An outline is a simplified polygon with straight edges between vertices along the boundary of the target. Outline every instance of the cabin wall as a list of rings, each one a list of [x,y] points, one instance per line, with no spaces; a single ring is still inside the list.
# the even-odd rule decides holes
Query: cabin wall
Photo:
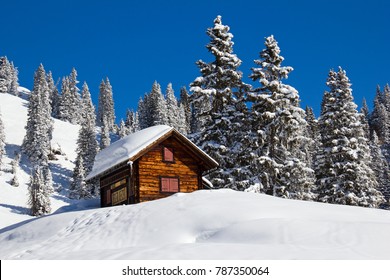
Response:
[[[179,184],[179,192],[192,192],[201,188],[201,175],[200,167],[194,158],[179,141],[172,137],[170,137],[155,147],[140,158],[137,162],[138,172],[138,176],[137,180],[139,200],[141,202],[166,197],[173,194],[172,192],[162,192],[161,187],[161,177],[178,178]],[[165,162],[163,159],[163,150],[164,146],[173,150],[174,160],[173,162]]]
[[[133,192],[130,188],[130,166],[126,165],[105,176],[100,179],[101,204],[102,207],[117,205],[122,204],[128,204],[131,196],[135,194]]]

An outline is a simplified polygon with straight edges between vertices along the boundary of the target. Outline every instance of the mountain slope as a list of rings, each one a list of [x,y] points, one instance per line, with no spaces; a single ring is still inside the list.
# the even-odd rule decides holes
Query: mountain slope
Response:
[[[390,234],[390,211],[289,200],[264,195],[227,190],[209,191],[204,190],[188,194],[177,194],[165,199],[133,205],[64,213],[44,217],[13,228],[0,230],[0,259],[386,259],[390,258],[390,244],[387,239]]]
[[[20,185],[19,187],[14,187],[9,184],[13,176],[10,171],[11,169],[11,164],[15,152],[19,152],[22,144],[25,133],[25,126],[27,121],[28,93],[27,89],[21,88],[23,91],[22,95],[24,98],[17,97],[9,94],[0,94],[0,109],[5,129],[6,143],[6,153],[0,173],[0,228],[10,225],[17,222],[33,218],[28,213],[27,202],[28,198],[27,185],[30,174],[30,165],[28,160],[22,156],[19,169],[17,174]],[[50,161],[50,168],[52,172],[55,191],[51,198],[53,212],[63,206],[74,203],[67,198],[67,190],[74,165],[76,142],[78,135],[79,126],[53,119],[54,123],[52,146],[62,151],[63,155],[57,155],[55,160]]]

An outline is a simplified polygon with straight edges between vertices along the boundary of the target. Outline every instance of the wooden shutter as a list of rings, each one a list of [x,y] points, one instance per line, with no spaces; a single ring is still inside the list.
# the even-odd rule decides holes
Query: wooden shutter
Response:
[[[169,182],[170,184],[169,183],[170,187],[169,185],[170,192],[178,192],[179,190],[179,185],[178,178],[169,178]]]
[[[111,189],[106,189],[105,193],[106,197],[106,203],[107,205],[111,203]]]
[[[173,150],[171,148],[165,147],[164,148],[164,161],[173,162],[174,160],[173,154]]]
[[[169,184],[169,178],[161,178],[161,191],[164,192],[168,192],[170,191]]]

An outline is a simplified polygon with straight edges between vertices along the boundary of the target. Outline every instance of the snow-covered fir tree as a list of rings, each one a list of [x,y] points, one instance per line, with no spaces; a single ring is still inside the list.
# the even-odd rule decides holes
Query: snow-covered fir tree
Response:
[[[39,164],[41,162],[47,162],[50,151],[50,144],[52,127],[51,112],[49,89],[46,79],[46,74],[43,65],[41,64],[35,73],[33,90],[30,95],[28,106],[28,118],[26,128],[26,135],[23,142],[22,149],[32,162]]]
[[[3,158],[5,154],[5,136],[4,125],[3,123],[1,111],[0,112],[0,171],[2,168]]]
[[[75,199],[83,199],[91,197],[91,190],[89,190],[87,184],[85,180],[86,174],[84,167],[83,157],[82,157],[80,153],[79,153],[76,158],[75,167],[73,172],[72,181],[70,186],[70,190],[69,197]]]
[[[146,106],[147,104],[147,110],[150,115],[150,126],[161,125],[168,125],[169,123],[168,119],[167,104],[165,99],[162,93],[160,84],[155,81],[153,84],[152,89],[148,96]]]
[[[180,100],[179,102],[184,111],[185,119],[185,130],[183,133],[186,135],[190,134],[191,130],[191,117],[192,115],[190,101],[190,96],[186,88],[187,87],[181,87],[180,92]]]
[[[35,72],[33,89],[30,95],[28,106],[28,116],[26,128],[26,134],[23,141],[22,147],[22,151],[27,155],[33,166],[37,165],[40,166],[40,171],[44,179],[46,191],[53,192],[52,179],[52,175],[50,170],[48,161],[51,150],[50,144],[53,127],[53,122],[51,118],[50,93],[46,78],[46,74],[42,63]]]
[[[139,123],[140,129],[144,129],[150,126],[150,114],[148,114],[147,101],[148,96],[145,93],[144,97],[139,99],[137,108],[137,112],[139,116]]]
[[[207,63],[200,60],[197,63],[201,73],[201,76],[195,79],[191,86],[190,90],[192,91],[191,100],[197,122],[196,133],[192,135],[192,139],[206,152],[219,162],[220,167],[208,175],[214,186],[218,188],[225,187],[237,189],[242,189],[246,187],[246,184],[239,174],[241,169],[237,169],[237,161],[241,154],[242,150],[241,144],[243,133],[242,123],[247,109],[243,100],[243,94],[249,87],[242,82],[242,72],[238,70],[242,62],[233,51],[233,36],[230,32],[230,27],[222,24],[221,16],[218,16],[214,21],[214,26],[207,29],[207,34],[210,38],[210,42],[205,46],[214,57],[214,61]]]
[[[373,171],[370,166],[371,156],[368,142],[361,121],[361,115],[356,111],[357,106],[353,100],[351,85],[345,71],[340,67],[338,72],[331,70],[328,77],[327,84],[330,90],[324,94],[321,114],[319,118],[319,126],[321,137],[321,149],[317,155],[315,165],[317,181],[318,195],[319,201],[330,203],[370,207],[377,207],[383,203],[384,199],[378,188],[378,184]]]
[[[85,177],[92,169],[95,157],[98,151],[98,144],[96,138],[95,126],[96,120],[95,110],[91,99],[91,95],[87,83],[84,83],[82,90],[82,101],[81,126],[77,141],[77,150],[76,148],[77,156],[70,187],[70,197],[79,199],[88,197],[95,192],[95,182],[85,182]]]
[[[251,164],[251,171],[258,177],[258,191],[267,193],[282,197],[305,200],[314,199],[312,188],[314,184],[314,173],[310,166],[306,151],[311,140],[307,137],[307,124],[304,110],[299,107],[299,98],[298,91],[290,85],[284,85],[283,81],[294,68],[281,65],[284,59],[280,54],[280,49],[277,42],[272,35],[265,39],[265,48],[260,53],[260,59],[253,62],[260,67],[252,68],[251,80],[260,82],[261,86],[248,93],[248,98],[252,103],[251,115],[252,125],[252,133],[255,137],[252,141],[257,149],[253,151],[254,157]]]
[[[318,127],[318,122],[311,107],[307,106],[305,110],[306,117],[305,117],[307,124],[307,136],[309,139],[309,143],[307,147],[308,154],[307,161],[308,162],[310,167],[313,167],[313,161],[318,150],[321,142],[320,139],[320,135]]]
[[[365,130],[365,135],[367,139],[370,139],[370,134],[369,119],[370,115],[369,114],[369,109],[365,98],[363,98],[361,110],[360,108],[361,120],[363,126],[364,132]]]
[[[18,83],[18,71],[14,66],[13,62],[11,62],[6,58],[8,57],[0,57],[0,93],[7,93],[12,94],[17,96],[19,95],[18,88],[19,84]]]
[[[28,186],[29,194],[28,204],[30,207],[31,215],[36,216],[40,216],[51,213],[50,191],[47,188],[46,181],[43,174],[41,167],[38,165],[34,165]]]
[[[388,127],[390,120],[389,114],[386,107],[385,102],[384,96],[380,89],[378,85],[374,101],[374,105],[373,110],[370,117],[370,125],[371,129],[375,131],[378,137],[380,142],[383,143],[390,137],[389,133],[389,127]]]
[[[47,75],[47,81],[49,89],[50,95],[50,106],[51,104],[52,117],[57,118],[59,117],[59,109],[60,97],[59,92],[53,78],[52,73],[50,70]]]
[[[104,116],[103,119],[103,124],[101,128],[101,132],[100,147],[101,150],[106,148],[107,147],[111,144],[110,133],[109,123],[106,116]]]
[[[102,80],[102,81],[99,88],[98,111],[97,118],[97,125],[99,126],[103,126],[103,122],[104,118],[106,118],[107,126],[109,130],[109,132],[115,132],[115,113],[112,87],[108,78],[105,79],[107,80]]]
[[[117,133],[120,138],[124,138],[125,136],[129,135],[130,131],[127,127],[124,120],[122,118],[119,125],[118,133],[117,131]]]
[[[62,81],[61,94],[59,105],[59,119],[69,122],[73,124],[79,124],[80,120],[81,100],[79,90],[77,86],[78,83],[77,78],[77,72],[74,67],[68,77],[64,77]]]
[[[131,110],[128,109],[126,113],[126,117],[125,124],[128,134],[134,133],[140,129],[139,126],[138,112],[133,112],[135,111]]]
[[[385,198],[386,202],[384,206],[387,208],[390,207],[389,203],[390,195],[390,173],[389,164],[385,158],[380,147],[378,138],[374,130],[371,138],[370,145],[371,157],[372,155],[371,165],[370,165],[376,176],[377,181],[379,185],[379,189]]]
[[[167,124],[172,127],[176,129],[178,129],[178,123],[180,119],[185,118],[185,116],[181,115],[180,115],[178,103],[176,97],[175,97],[173,88],[171,83],[169,83],[167,87],[165,96],[166,100],[166,104],[167,120],[168,120]]]

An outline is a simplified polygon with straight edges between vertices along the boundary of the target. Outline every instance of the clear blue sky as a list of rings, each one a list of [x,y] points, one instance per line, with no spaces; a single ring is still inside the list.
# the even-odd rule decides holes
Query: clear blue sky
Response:
[[[170,81],[178,95],[181,86],[188,85],[200,74],[195,62],[199,59],[209,62],[212,58],[205,47],[209,40],[205,32],[208,27],[212,27],[214,18],[221,14],[223,23],[230,26],[235,44],[234,51],[243,62],[240,69],[246,78],[250,73],[250,68],[254,66],[253,61],[264,47],[264,37],[273,34],[278,42],[285,60],[284,66],[292,66],[294,70],[286,82],[299,90],[303,106],[308,105],[313,106],[318,116],[323,91],[327,88],[325,84],[329,69],[342,66],[351,80],[355,100],[359,105],[365,96],[371,107],[377,83],[382,86],[390,82],[390,1],[332,0],[321,1],[297,0],[292,1],[234,0],[199,0],[195,1],[171,0],[160,1],[142,0],[131,1],[107,0],[82,1],[84,0],[28,1],[1,1],[0,26],[0,56],[5,55],[18,67],[20,84],[31,89],[33,82],[33,73],[40,63],[57,78],[68,75],[73,67],[77,69],[80,82],[87,81],[96,105],[99,85],[102,79],[108,76],[113,87],[117,119],[124,117],[126,108],[136,108],[139,97],[150,90],[153,82],[157,80],[164,90]]]

